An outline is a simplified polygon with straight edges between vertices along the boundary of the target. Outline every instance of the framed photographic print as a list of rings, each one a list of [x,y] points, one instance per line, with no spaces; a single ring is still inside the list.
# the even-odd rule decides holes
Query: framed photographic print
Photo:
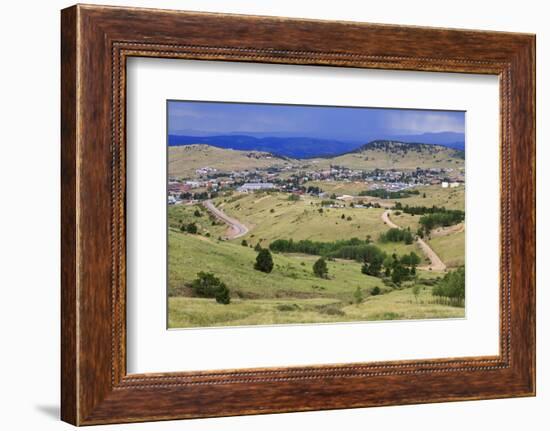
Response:
[[[534,35],[79,5],[62,12],[62,420],[81,425],[527,396],[535,394],[535,40]]]
[[[170,100],[167,105],[168,130],[168,328],[344,322],[354,321],[465,317],[465,133],[465,112],[426,110],[189,101]]]

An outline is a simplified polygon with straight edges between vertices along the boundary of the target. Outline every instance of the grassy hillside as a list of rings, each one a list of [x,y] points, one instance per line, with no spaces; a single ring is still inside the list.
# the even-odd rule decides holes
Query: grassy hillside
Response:
[[[431,186],[426,186],[416,187],[415,189],[419,191],[420,195],[412,195],[408,198],[389,200],[393,202],[401,202],[403,206],[407,205],[412,206],[425,206],[430,207],[435,205],[440,207],[442,206],[448,209],[456,209],[465,211],[465,189],[463,185],[455,188],[443,188],[439,185],[433,185]],[[427,197],[423,197],[424,193]]]
[[[254,193],[237,195],[230,198],[219,198],[215,200],[216,205],[229,215],[245,223],[251,230],[244,238],[253,245],[260,241],[262,246],[266,247],[275,239],[292,239],[296,240],[309,239],[319,241],[333,241],[339,239],[349,239],[354,237],[365,239],[369,236],[374,241],[378,240],[379,235],[388,229],[381,219],[384,209],[370,208],[323,208],[321,213],[321,199],[304,195],[297,201],[289,201],[286,193]],[[403,246],[399,250],[405,252],[416,250],[415,245]]]
[[[394,169],[413,170],[418,167],[423,168],[443,168],[464,169],[464,159],[461,152],[445,147],[436,145],[416,144],[409,144],[397,142],[375,141],[367,144],[357,151],[344,154],[336,157],[325,159],[321,158],[311,161],[320,166],[326,166],[335,165],[344,166],[354,169]]]
[[[169,154],[168,165],[169,176],[178,177],[195,177],[195,170],[207,166],[225,171],[265,168],[272,166],[292,166],[296,168],[327,169],[333,165],[343,166],[352,169],[372,170],[377,169],[392,169],[413,170],[417,168],[449,168],[459,171],[464,169],[464,160],[458,151],[449,148],[435,145],[409,144],[394,145],[388,148],[375,146],[368,144],[361,150],[333,157],[298,160],[278,157],[266,152],[256,151],[244,151],[220,148],[204,144],[189,145],[168,147]]]
[[[202,144],[195,145],[175,146],[168,147],[169,154],[168,159],[168,170],[169,176],[186,178],[195,177],[195,170],[208,166],[225,172],[229,172],[233,170],[238,170],[262,168],[273,166],[283,166],[291,164],[291,160],[280,158],[264,152],[256,151],[241,151],[228,149],[224,149]]]
[[[203,235],[210,235],[214,238],[225,235],[227,230],[227,225],[212,218],[208,212],[200,205],[173,205],[168,207],[168,227],[175,230],[179,230],[182,225],[187,225],[190,223],[195,223],[199,232]]]
[[[465,232],[461,231],[453,234],[442,236],[433,236],[428,242],[429,244],[445,263],[449,267],[457,267],[465,264]]]
[[[464,309],[434,303],[429,286],[425,286],[417,302],[409,286],[397,291],[385,286],[380,279],[361,274],[359,263],[341,260],[328,262],[330,278],[325,280],[314,276],[311,267],[316,258],[312,256],[274,254],[275,267],[270,275],[252,269],[256,253],[251,248],[228,242],[222,242],[202,236],[186,234],[169,229],[169,327],[223,326],[292,323],[331,322],[428,318],[464,317]],[[186,284],[195,278],[199,270],[212,272],[222,279],[231,291],[231,303],[227,305],[218,304],[214,299],[196,298]],[[357,303],[354,299],[354,293],[358,287],[362,290],[363,302]],[[383,294],[371,297],[370,292],[377,285]],[[432,277],[435,275],[419,271],[420,277]]]
[[[330,279],[326,280],[313,276],[312,266],[317,258],[314,256],[273,254],[275,266],[271,274],[267,274],[254,270],[253,266],[257,253],[252,248],[200,236],[169,231],[169,265],[170,269],[169,288],[173,290],[194,279],[198,271],[210,271],[222,278],[236,297],[248,298],[307,297],[338,297],[342,299],[351,299],[352,292],[358,287],[369,289],[375,286],[384,287],[380,279],[361,274],[360,264],[352,261],[344,261],[328,262]],[[346,286],[341,285],[342,281],[347,281]]]

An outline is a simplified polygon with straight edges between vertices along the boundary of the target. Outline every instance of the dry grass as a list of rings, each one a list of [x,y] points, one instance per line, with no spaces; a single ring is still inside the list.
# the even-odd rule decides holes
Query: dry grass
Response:
[[[207,167],[215,168],[224,172],[230,172],[234,170],[240,170],[260,168],[264,168],[272,166],[285,166],[291,164],[291,162],[281,158],[274,157],[267,153],[258,151],[243,151],[219,148],[207,145],[186,145],[184,146],[175,146],[169,147],[168,168],[169,176],[174,177],[192,178],[196,177],[195,171],[200,168]]]

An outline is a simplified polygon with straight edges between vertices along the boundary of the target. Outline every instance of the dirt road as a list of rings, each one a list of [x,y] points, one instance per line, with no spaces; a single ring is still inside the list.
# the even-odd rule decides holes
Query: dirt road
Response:
[[[393,222],[389,217],[390,212],[391,212],[390,210],[386,210],[382,215],[382,219],[385,224],[386,224],[391,228],[399,228],[399,226],[394,223]]]
[[[446,227],[440,227],[435,229],[431,231],[430,235],[432,238],[441,236],[445,236],[457,233],[461,233],[465,230],[465,226],[464,223],[458,223],[458,224]]]
[[[223,222],[228,225],[228,229],[226,233],[226,239],[234,239],[238,238],[247,234],[249,230],[246,226],[237,220],[230,217],[221,210],[214,205],[211,200],[206,200],[203,205],[206,209],[215,217]]]
[[[417,236],[417,242],[419,246],[430,262],[430,265],[423,267],[419,267],[422,269],[426,269],[434,271],[446,271],[446,266],[440,258],[435,252],[424,240]],[[389,217],[391,210],[386,210],[382,215],[382,220],[391,228],[400,228]]]

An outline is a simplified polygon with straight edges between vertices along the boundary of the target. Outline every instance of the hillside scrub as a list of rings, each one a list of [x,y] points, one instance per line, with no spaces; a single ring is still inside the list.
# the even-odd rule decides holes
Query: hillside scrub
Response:
[[[182,224],[182,225],[180,229],[182,232],[186,232],[192,234],[197,234],[198,232],[198,228],[195,222],[187,224],[188,225]]]
[[[197,296],[205,298],[215,298],[217,303],[226,304],[230,304],[230,292],[224,282],[223,282],[212,273],[201,272],[197,273],[197,278],[191,282],[191,286]]]
[[[390,257],[386,257],[383,262],[384,271],[384,275],[389,278],[394,285],[400,286],[402,282],[412,279],[416,276],[416,267],[422,261],[416,253],[412,252],[399,257],[395,253]]]
[[[290,195],[289,193],[287,200],[290,201],[298,201],[300,200],[300,196],[297,194],[291,193]]]
[[[446,302],[456,306],[464,306],[465,294],[465,267],[463,266],[454,271],[447,273],[439,283],[432,289],[432,295],[437,297],[439,301]]]

